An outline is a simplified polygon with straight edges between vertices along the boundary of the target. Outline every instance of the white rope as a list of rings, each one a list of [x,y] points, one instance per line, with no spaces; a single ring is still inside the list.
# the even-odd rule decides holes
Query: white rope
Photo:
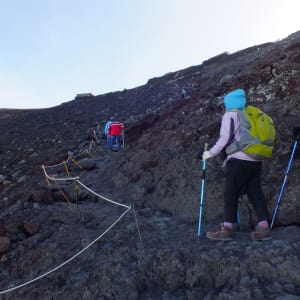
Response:
[[[42,168],[44,171],[45,176],[50,180],[55,181],[75,181],[91,193],[100,198],[110,203],[127,208],[131,207],[130,206],[117,202],[107,198],[102,195],[99,194],[95,192],[89,188],[84,184],[80,181],[79,182],[79,177],[61,178],[52,177],[48,175],[43,165]]]
[[[41,166],[44,172],[44,174],[49,180],[56,181],[74,181],[79,179],[78,175],[77,177],[63,177],[57,178],[59,177],[53,177],[47,174],[46,169],[45,171],[45,166]]]
[[[55,165],[43,166],[41,167],[49,168],[53,168],[61,166],[67,163],[72,159],[79,157],[79,156],[89,152],[88,150],[85,150],[83,151],[78,154],[74,156],[68,156],[67,160]]]
[[[129,208],[131,207],[124,204],[116,202],[105,197],[95,192],[89,188],[81,182],[78,180],[75,181],[82,186],[90,192],[95,195],[106,201],[107,201],[113,204],[127,208]]]
[[[115,222],[111,225],[99,236],[80,251],[70,258],[61,264],[52,269],[45,273],[35,278],[17,286],[1,291],[0,290],[0,295],[4,294],[23,287],[28,285],[56,271],[61,268],[65,265],[73,260],[84,252],[94,244],[101,238],[109,231],[128,213],[131,208],[130,206],[119,218],[117,218]]]

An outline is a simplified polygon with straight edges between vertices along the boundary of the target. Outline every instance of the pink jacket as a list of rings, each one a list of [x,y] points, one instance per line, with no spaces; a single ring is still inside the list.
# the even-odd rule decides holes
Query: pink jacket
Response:
[[[228,143],[232,137],[230,136],[232,135],[230,131],[231,118],[233,121],[233,139],[237,141],[241,140],[240,139],[240,129],[239,131],[240,123],[238,117],[238,113],[235,111],[226,111],[223,116],[222,119],[219,138],[216,143],[209,151],[212,157],[217,156],[222,151],[225,146],[228,146]],[[228,155],[227,160],[231,159],[229,158],[234,158],[242,160],[253,161],[257,161],[241,151],[239,151],[232,154]]]

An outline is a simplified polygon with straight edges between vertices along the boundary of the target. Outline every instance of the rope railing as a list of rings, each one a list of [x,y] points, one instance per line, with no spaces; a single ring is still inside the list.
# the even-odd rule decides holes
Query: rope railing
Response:
[[[95,192],[82,183],[81,181],[77,180],[75,181],[91,193],[108,202],[112,204],[114,204],[118,206],[121,206],[126,208],[130,208],[130,206],[117,202],[116,202],[101,195]]]
[[[11,288],[5,289],[7,290],[0,291],[0,295],[19,289],[35,282],[41,279],[58,270],[64,266],[69,263],[84,252],[93,245],[100,239],[116,225],[129,211],[132,208],[129,208],[124,212],[101,234],[94,240],[81,250],[71,257],[62,263],[48,271],[24,283]]]
[[[95,239],[86,246],[81,250],[74,255],[57,266],[42,274],[34,278],[14,287],[8,288],[4,290],[0,291],[0,295],[8,293],[26,286],[35,282],[43,278],[60,269],[64,266],[72,261],[77,257],[83,253],[92,246],[99,240],[117,224],[132,208],[131,206],[120,203],[112,200],[94,191],[88,187],[79,180],[79,176],[75,176],[71,177],[67,164],[69,161],[73,162],[76,166],[81,168],[79,164],[75,160],[75,156],[71,157],[69,156],[67,160],[61,163],[55,165],[49,166],[42,165],[41,167],[43,170],[48,186],[51,180],[56,183],[66,181],[72,181],[76,183],[76,188],[78,189],[77,184],[81,186],[89,192],[99,198],[109,203],[122,207],[126,209],[108,228]],[[64,166],[68,177],[59,178],[52,175],[52,176],[47,173],[47,169],[55,168]],[[139,237],[142,244],[142,240],[139,227],[137,220],[136,214],[134,209],[133,209],[135,221],[137,226]],[[81,155],[84,153],[79,153],[76,157]]]
[[[42,165],[42,167],[45,173],[47,174],[46,168],[47,169],[52,169],[60,167],[63,167],[66,172],[68,177],[70,177],[70,175],[68,167],[68,163],[71,162],[77,167],[81,169],[83,169],[82,168],[78,162],[74,159],[87,154],[90,152],[87,150],[85,150],[81,152],[74,156],[69,155],[67,159],[67,160],[64,161],[60,163],[53,165],[47,165],[49,166]]]

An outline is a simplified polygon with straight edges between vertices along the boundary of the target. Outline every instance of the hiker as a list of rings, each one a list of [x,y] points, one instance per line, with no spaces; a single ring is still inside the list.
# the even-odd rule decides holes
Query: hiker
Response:
[[[90,129],[89,136],[89,141],[90,139],[89,147],[89,151],[91,151],[95,146],[98,140],[97,137],[96,130],[92,129],[91,131]]]
[[[106,122],[104,130],[104,136],[105,136],[107,140],[108,148],[111,149],[111,137],[108,132],[110,125],[112,122],[112,117],[110,120]]]
[[[108,130],[108,134],[110,137],[110,143],[109,148],[111,151],[115,150],[114,145],[117,144],[117,150],[120,151],[123,145],[123,138],[124,130],[124,126],[121,122],[117,121],[112,121],[109,126]]]
[[[183,88],[181,90],[181,99],[185,99],[187,94],[186,90]]]
[[[245,191],[256,213],[258,222],[250,236],[252,240],[264,240],[271,239],[267,208],[261,186],[260,178],[262,166],[262,161],[251,157],[242,151],[238,151],[228,155],[226,159],[225,174],[226,181],[224,195],[224,222],[214,228],[206,234],[207,238],[214,240],[229,240],[233,239],[234,233],[234,224],[237,223],[238,199]],[[238,111],[244,109],[246,105],[246,98],[244,90],[238,89],[229,93],[224,97],[223,110],[223,115],[221,125],[219,138],[214,146],[209,150],[203,152],[202,160],[206,160],[216,156],[221,153],[224,148],[234,141],[239,141],[241,136],[240,131],[240,122],[238,116]]]

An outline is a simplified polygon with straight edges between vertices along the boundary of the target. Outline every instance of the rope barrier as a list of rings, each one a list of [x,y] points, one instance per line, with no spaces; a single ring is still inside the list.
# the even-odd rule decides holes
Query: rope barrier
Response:
[[[85,154],[90,152],[87,150],[85,150],[81,152],[74,156],[68,156],[67,160],[57,164],[53,165],[46,166],[46,168],[53,168],[57,167],[62,166],[66,163],[67,163],[71,160],[73,160],[84,154]]]
[[[104,196],[97,193],[92,190],[80,181],[78,175],[77,177],[61,178],[52,177],[48,175],[45,169],[45,166],[42,166],[45,176],[48,180],[51,180],[55,182],[60,181],[75,181],[91,193],[100,198],[104,200],[113,204],[127,208],[129,208],[129,206],[121,203],[119,203],[105,197]]]
[[[75,182],[76,198],[76,202],[77,210],[79,217],[81,221],[82,222],[83,222],[83,218],[79,208],[79,186],[77,181]]]
[[[35,278],[17,286],[1,291],[0,290],[0,295],[5,294],[28,285],[41,279],[56,271],[64,266],[73,260],[84,252],[93,245],[100,239],[116,225],[131,209],[131,207],[124,212],[122,214],[119,218],[117,218],[115,222],[111,225],[100,235],[80,251],[59,265],[39,276]]]
[[[140,230],[138,223],[137,218],[136,212],[134,206],[133,207],[133,211],[137,227],[139,238],[142,245],[143,247],[143,243]]]
[[[61,188],[61,186],[60,188],[55,180],[55,184],[61,194],[66,201],[66,202],[71,203],[71,202],[67,196]]]
[[[64,162],[64,166],[68,177],[70,177],[70,174],[68,169],[67,162]]]
[[[70,158],[70,159],[75,165],[81,169],[83,169],[78,162],[77,162],[72,158]]]
[[[127,208],[130,208],[130,206],[120,203],[116,202],[105,197],[95,192],[89,188],[81,182],[78,180],[76,180],[78,183],[79,184],[85,188],[87,190],[93,194],[99,197],[104,200],[113,204]]]
[[[80,177],[76,176],[78,177],[70,177],[60,178],[49,176],[45,170],[45,169],[42,165],[42,169],[44,170],[44,173],[46,177],[47,178],[52,181],[73,181],[78,179]]]
[[[43,170],[48,186],[50,187],[50,181],[54,181],[57,186],[57,181],[75,181],[75,186],[77,201],[77,208],[79,212],[81,219],[81,215],[78,206],[78,193],[79,185],[81,186],[94,195],[112,204],[126,208],[126,209],[107,229],[94,240],[81,250],[71,257],[59,265],[40,275],[22,284],[0,291],[0,295],[16,290],[33,283],[41,279],[58,270],[64,266],[69,263],[84,252],[93,245],[115,226],[133,207],[111,200],[97,193],[88,187],[79,180],[79,176],[74,177],[70,177],[69,171],[67,167],[67,162],[71,160],[76,166],[82,168],[79,164],[75,162],[74,158],[70,157],[62,163],[50,166],[46,166],[42,165],[41,167]],[[47,173],[46,168],[54,168],[64,166],[67,173],[68,177],[63,178],[59,178],[51,176]],[[138,231],[140,241],[142,242],[141,234],[137,220],[136,214],[134,209],[134,215]],[[65,198],[69,203],[69,200],[62,190],[61,190]],[[77,157],[82,154],[84,153],[78,153]]]

